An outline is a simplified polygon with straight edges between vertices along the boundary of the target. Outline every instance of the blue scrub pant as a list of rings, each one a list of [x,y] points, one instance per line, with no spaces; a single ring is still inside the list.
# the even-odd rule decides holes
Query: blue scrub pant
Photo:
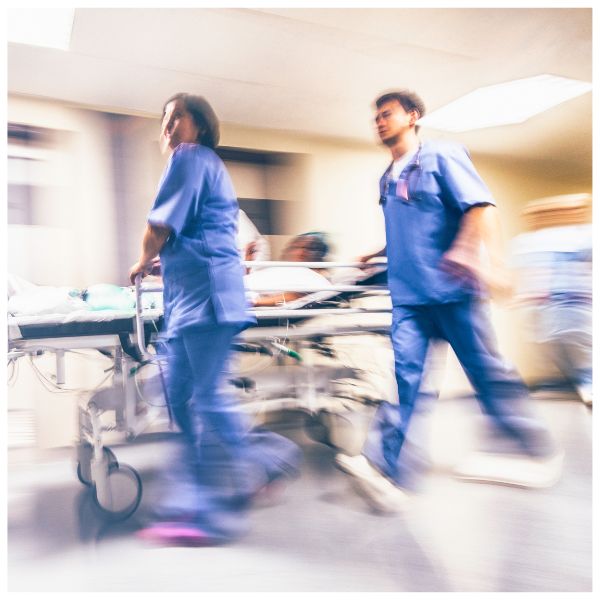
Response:
[[[167,401],[172,415],[180,430],[176,449],[163,474],[163,496],[156,507],[155,516],[161,520],[172,520],[192,523],[216,538],[230,539],[243,534],[246,529],[246,514],[251,498],[262,486],[283,475],[296,475],[302,452],[293,442],[272,432],[252,429],[235,396],[228,391],[226,372],[233,338],[239,331],[238,327],[221,325],[213,327],[190,327],[165,343],[161,350],[167,357],[166,388]]]
[[[533,456],[548,456],[554,451],[553,444],[546,429],[532,414],[528,390],[514,369],[504,361],[498,352],[486,304],[474,297],[464,301],[437,305],[393,306],[391,336],[395,360],[395,372],[399,395],[399,404],[382,403],[377,412],[363,454],[382,472],[402,487],[417,488],[420,475],[427,464],[421,432],[421,417],[428,411],[437,393],[420,389],[423,376],[424,365],[430,341],[435,338],[445,339],[453,349],[475,391],[483,412],[490,417],[494,432],[503,442],[507,442],[518,452]],[[412,432],[412,422],[417,420],[419,429]]]

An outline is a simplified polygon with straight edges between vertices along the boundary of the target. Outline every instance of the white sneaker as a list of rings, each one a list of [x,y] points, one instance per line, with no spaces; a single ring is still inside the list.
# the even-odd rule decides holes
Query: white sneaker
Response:
[[[550,487],[558,481],[562,472],[564,452],[560,451],[550,458],[545,460],[504,454],[482,453],[475,453],[469,456],[453,470],[453,475],[460,479],[477,482],[494,483],[529,488],[545,488]]]
[[[393,513],[405,510],[410,497],[400,488],[395,485],[370,464],[362,454],[357,456],[350,456],[338,453],[335,458],[336,465],[343,471],[352,476],[356,489],[376,511],[384,513]]]
[[[368,461],[364,455],[360,454],[352,456],[341,453],[337,453],[334,459],[337,467],[344,472],[350,475],[358,477],[382,476]]]
[[[576,390],[580,398],[586,406],[591,407],[592,405],[593,397],[592,390],[591,386],[581,385],[577,385]]]

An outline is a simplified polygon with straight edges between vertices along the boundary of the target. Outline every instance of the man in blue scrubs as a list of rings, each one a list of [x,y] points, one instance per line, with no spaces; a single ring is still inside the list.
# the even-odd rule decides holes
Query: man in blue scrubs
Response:
[[[381,140],[390,150],[392,162],[380,180],[380,204],[385,216],[386,248],[361,260],[388,255],[388,281],[393,307],[391,334],[400,405],[383,403],[379,409],[367,442],[360,456],[337,455],[336,462],[340,468],[354,477],[359,489],[375,509],[393,512],[404,507],[408,497],[406,490],[415,489],[426,462],[418,435],[410,430],[412,418],[423,409],[426,398],[420,391],[424,364],[430,341],[437,338],[448,340],[475,390],[483,411],[489,416],[495,433],[510,444],[513,455],[473,455],[456,473],[462,477],[525,486],[542,486],[552,484],[560,470],[561,457],[556,453],[548,432],[530,412],[530,400],[524,383],[497,351],[485,301],[486,288],[506,290],[507,285],[500,262],[499,227],[494,199],[475,169],[466,150],[456,143],[419,141],[417,121],[426,113],[422,100],[413,92],[401,91],[382,95],[376,102],[376,125]],[[482,242],[487,245],[489,266],[484,270],[479,256]]]

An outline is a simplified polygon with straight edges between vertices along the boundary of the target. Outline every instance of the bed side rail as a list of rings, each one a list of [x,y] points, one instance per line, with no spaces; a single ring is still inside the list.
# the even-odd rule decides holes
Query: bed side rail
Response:
[[[259,319],[291,318],[321,315],[371,313],[387,313],[390,309],[345,308],[341,309],[334,308],[314,309],[302,310],[298,307],[274,307],[250,311]],[[371,293],[388,294],[387,285],[334,284],[328,287],[322,286],[288,286],[271,289],[262,286],[252,291],[267,292],[278,292],[282,291],[312,294],[328,292],[341,293]],[[139,273],[135,279],[135,331],[136,343],[141,356],[146,360],[150,360],[154,358],[146,349],[142,295],[146,292],[157,292],[163,289],[161,284],[142,284],[142,277]],[[303,262],[281,261],[243,261],[244,266],[256,268],[277,267],[301,267],[325,269],[346,268],[356,268],[365,269],[365,263],[349,262]],[[376,273],[384,271],[388,264],[384,261],[374,261],[367,264],[367,273]]]

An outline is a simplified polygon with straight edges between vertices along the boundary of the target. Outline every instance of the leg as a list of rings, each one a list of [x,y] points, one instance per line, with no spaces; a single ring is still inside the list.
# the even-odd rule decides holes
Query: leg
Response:
[[[161,361],[160,366],[165,398],[170,417],[184,435],[189,437],[194,434],[190,429],[190,422],[188,412],[188,403],[192,393],[193,384],[191,370],[183,342],[178,339],[171,339],[161,342],[156,348]]]
[[[162,374],[165,387],[166,402],[171,416],[180,432],[168,449],[168,458],[162,466],[159,477],[161,492],[159,500],[152,509],[154,524],[138,533],[141,538],[163,543],[175,541],[185,543],[193,543],[193,538],[201,544],[209,533],[199,529],[198,510],[202,503],[202,488],[197,480],[196,439],[196,429],[193,416],[190,412],[190,401],[193,390],[193,380],[192,371],[183,340],[179,338],[173,338],[161,343],[158,348],[164,366]],[[183,526],[188,526],[187,535],[191,536],[188,540],[174,536],[183,536],[180,530]],[[172,526],[178,524],[176,529]]]
[[[230,538],[243,531],[245,518],[233,501],[240,487],[250,485],[238,475],[241,469],[236,469],[242,450],[244,437],[248,427],[229,397],[219,389],[233,337],[237,331],[233,328],[220,327],[209,330],[192,330],[167,343],[167,397],[172,414],[181,432],[175,452],[165,473],[165,493],[156,513],[161,520],[191,522],[214,538]]]
[[[532,413],[531,401],[527,388],[513,367],[506,362],[498,352],[494,335],[485,304],[477,300],[464,301],[436,307],[436,317],[439,327],[449,341],[475,390],[483,410],[491,419],[498,433],[515,443],[519,451],[537,457],[550,456],[554,451],[554,447],[548,432]]]
[[[283,436],[261,429],[251,429],[251,423],[239,406],[238,400],[231,392],[225,376],[225,368],[230,357],[230,349],[235,330],[221,340],[219,334],[215,334],[213,330],[202,335],[194,333],[184,336],[188,354],[192,360],[195,381],[192,399],[193,411],[203,425],[203,436],[208,443],[218,443],[222,451],[221,473],[227,472],[238,496],[251,496],[262,486],[283,476],[297,475],[302,453],[298,446]]]
[[[403,487],[414,487],[417,474],[423,469],[422,443],[418,431],[409,434],[409,428],[414,415],[426,412],[431,400],[437,396],[437,392],[430,390],[419,392],[421,385],[425,360],[431,333],[425,308],[415,307],[394,307],[391,335],[394,352],[396,381],[398,386],[399,402],[397,406],[386,402],[381,404],[375,416],[363,453],[377,469]]]
[[[231,393],[226,375],[232,341],[237,329],[220,327],[212,329],[192,330],[183,334],[184,347],[192,369],[193,391],[190,401],[189,411],[197,424],[194,445],[200,480],[208,482],[211,490],[219,491],[224,503],[247,503],[261,487],[276,479],[297,475],[302,452],[293,442],[272,432],[261,430],[252,430],[250,422],[239,406],[237,398]]]
[[[584,402],[591,403],[592,399],[592,316],[591,304],[578,299],[563,298],[550,301],[546,306],[540,308],[540,318],[546,337],[545,346],[550,349],[554,361],[565,377],[574,387]]]

